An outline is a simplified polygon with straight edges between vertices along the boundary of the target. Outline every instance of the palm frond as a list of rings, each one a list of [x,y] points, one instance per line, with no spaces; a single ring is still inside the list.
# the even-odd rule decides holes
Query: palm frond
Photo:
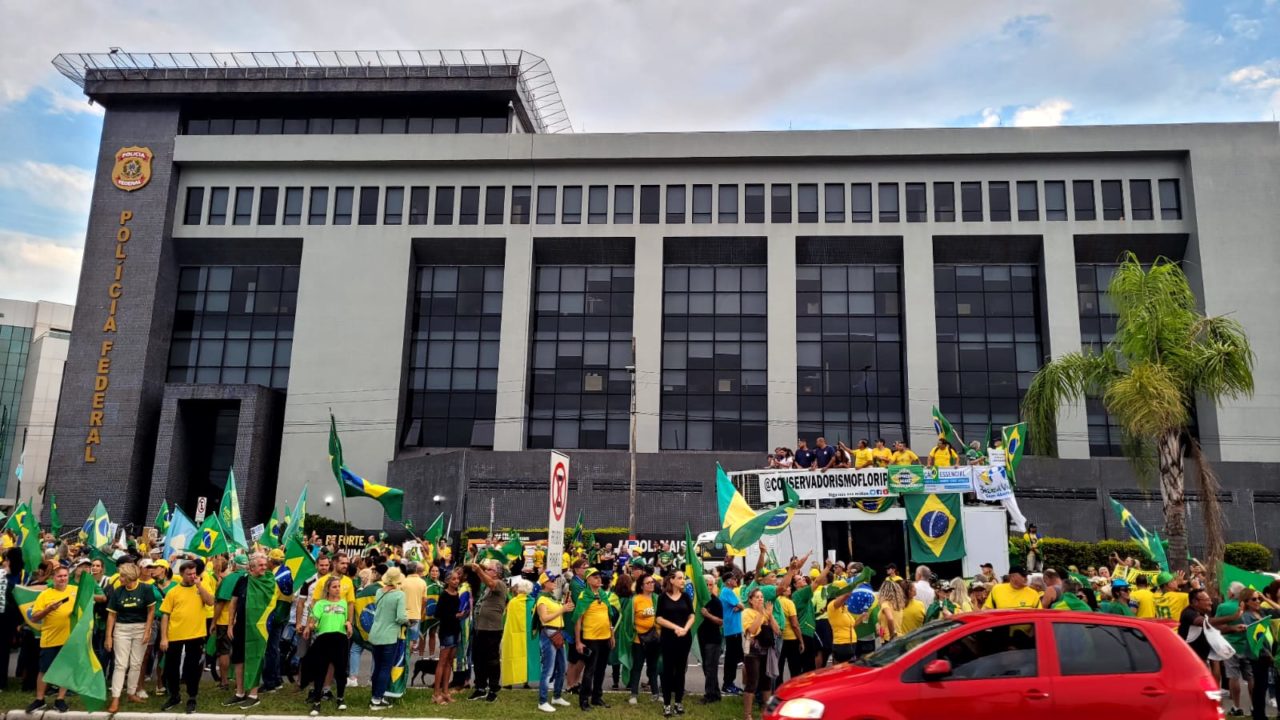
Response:
[[[1095,354],[1087,351],[1067,354],[1049,361],[1037,372],[1022,402],[1022,416],[1029,424],[1028,430],[1032,451],[1038,454],[1053,455],[1056,451],[1056,423],[1061,404],[1082,399],[1088,395],[1100,394],[1117,374],[1114,353]]]
[[[1197,466],[1197,481],[1203,520],[1206,545],[1204,561],[1210,576],[1208,586],[1217,587],[1217,573],[1223,561],[1225,549],[1225,539],[1224,516],[1217,494],[1220,489],[1220,482],[1212,465],[1202,451],[1199,441],[1193,437],[1190,441],[1190,453]]]
[[[1166,353],[1176,353],[1184,347],[1198,317],[1194,296],[1180,266],[1165,258],[1158,258],[1147,271],[1132,253],[1128,253],[1113,275],[1107,295],[1118,315],[1117,326],[1112,345],[1131,364],[1145,361],[1159,362]]]
[[[1129,367],[1127,372],[1110,383],[1103,394],[1103,401],[1106,408],[1129,435],[1154,439],[1167,430],[1185,428],[1189,420],[1188,404],[1178,377],[1166,366],[1151,362],[1142,362]]]
[[[1190,344],[1191,361],[1189,376],[1190,390],[1214,400],[1252,395],[1254,388],[1253,369],[1256,358],[1242,325],[1233,318],[1217,316],[1200,318],[1193,330],[1195,341]]]

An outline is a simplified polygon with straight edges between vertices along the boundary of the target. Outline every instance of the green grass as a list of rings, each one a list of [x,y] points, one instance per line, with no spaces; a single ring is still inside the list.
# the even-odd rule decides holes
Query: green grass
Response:
[[[368,707],[370,692],[366,685],[347,690],[346,697],[348,711],[338,713],[335,704],[327,701],[322,704],[322,716],[365,716],[450,718],[460,720],[481,720],[511,718],[591,718],[595,720],[653,720],[661,717],[661,707],[643,694],[635,707],[626,703],[627,693],[605,691],[605,701],[611,708],[582,713],[576,706],[577,696],[565,694],[566,699],[574,703],[574,707],[559,707],[554,715],[537,711],[537,690],[502,690],[496,703],[466,701],[467,694],[459,694],[459,700],[447,706],[433,704],[429,688],[413,688],[389,710],[371,712]],[[310,709],[302,692],[288,685],[276,692],[263,695],[261,704],[247,711],[233,707],[223,707],[221,703],[231,695],[219,690],[211,680],[201,685],[197,712],[236,715],[307,715]],[[743,710],[741,698],[726,698],[717,704],[703,705],[699,703],[700,695],[686,695],[686,717],[690,720],[729,720],[742,717]],[[154,694],[141,704],[122,702],[120,712],[159,712],[166,698]],[[21,709],[33,699],[29,694],[11,690],[0,696],[0,708]],[[81,699],[72,697],[67,700],[72,710],[85,710]],[[50,713],[46,718],[55,718],[57,713]]]

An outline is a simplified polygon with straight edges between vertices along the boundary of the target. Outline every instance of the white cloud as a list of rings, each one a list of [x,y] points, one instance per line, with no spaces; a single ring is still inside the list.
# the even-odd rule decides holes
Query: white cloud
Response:
[[[1012,125],[1016,127],[1053,126],[1061,125],[1066,115],[1073,107],[1072,103],[1064,99],[1056,98],[1046,100],[1037,105],[1020,107],[1014,113]]]
[[[80,167],[39,162],[28,160],[15,163],[0,163],[0,189],[11,190],[26,197],[30,202],[40,206],[81,214],[87,216],[93,187],[93,177],[91,171]]]
[[[47,111],[52,114],[75,114],[104,115],[104,107],[95,103],[91,103],[82,95],[72,95],[54,91],[49,91],[45,96],[48,104]]]
[[[1228,83],[1245,90],[1263,91],[1280,88],[1280,60],[1271,60],[1261,64],[1245,66],[1231,72],[1227,76]]]
[[[81,238],[56,239],[0,229],[0,286],[6,299],[33,300],[46,300],[71,304],[75,302],[82,255]]]
[[[1228,29],[1234,34],[1239,37],[1251,40],[1259,38],[1261,36],[1264,26],[1263,21],[1259,19],[1249,18],[1237,13],[1232,13],[1228,18],[1227,25]]]
[[[998,127],[1001,123],[1001,118],[999,112],[994,108],[984,108],[981,113],[982,118],[978,127]]]

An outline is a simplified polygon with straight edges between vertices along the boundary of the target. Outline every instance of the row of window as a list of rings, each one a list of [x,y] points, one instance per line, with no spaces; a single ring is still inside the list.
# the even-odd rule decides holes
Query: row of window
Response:
[[[954,182],[914,183],[792,184],[646,185],[637,186],[506,186],[308,187],[209,187],[193,187],[187,187],[183,223],[189,225],[302,225],[378,225],[439,225],[564,224],[607,224],[647,224],[766,223],[813,223],[928,222],[931,195],[934,222],[1068,221],[1068,181],[986,181],[960,182],[958,197]],[[1183,216],[1178,179],[1158,179],[1154,197],[1151,179],[1130,179],[1127,196],[1122,180],[1100,180],[1100,206],[1093,179],[1070,181],[1071,213],[1076,221],[1155,220],[1179,220]]]
[[[188,135],[268,135],[291,134],[442,134],[508,133],[508,117],[415,117],[281,118],[192,118],[185,121],[184,131]]]

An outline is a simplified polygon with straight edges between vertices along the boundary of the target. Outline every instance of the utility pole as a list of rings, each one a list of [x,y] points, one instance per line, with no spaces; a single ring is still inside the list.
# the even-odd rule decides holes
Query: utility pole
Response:
[[[636,461],[637,437],[637,391],[636,366],[633,364],[626,367],[630,377],[630,430],[629,453],[630,467],[629,490],[629,518],[628,523],[629,539],[636,539],[637,470]],[[631,348],[633,363],[635,362],[636,343],[634,335],[631,342]]]

